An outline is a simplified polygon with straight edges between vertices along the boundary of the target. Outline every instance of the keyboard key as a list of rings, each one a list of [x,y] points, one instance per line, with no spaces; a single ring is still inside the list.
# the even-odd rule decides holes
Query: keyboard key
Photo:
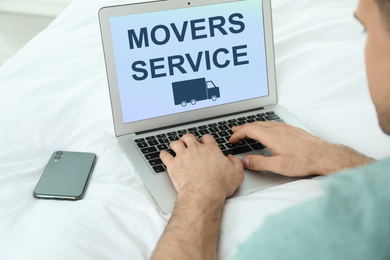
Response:
[[[260,150],[265,148],[265,146],[260,143],[254,143],[256,144],[251,144],[250,147],[254,150]]]
[[[173,131],[166,134],[169,136],[173,136],[177,134],[175,131]]]
[[[223,138],[217,138],[216,141],[218,144],[223,144],[227,141]]]
[[[221,150],[225,150],[227,148],[222,144],[220,144],[218,145]]]
[[[197,131],[193,131],[189,133],[193,134],[195,137],[199,137],[202,135]]]
[[[205,129],[209,128],[205,125],[201,125],[203,126],[199,126],[198,129]]]
[[[267,120],[272,120],[279,119],[279,116],[275,115],[269,115],[264,118]]]
[[[167,150],[168,148],[169,147],[165,144],[160,144],[162,145],[157,145],[157,149],[161,151],[162,150]]]
[[[155,173],[160,173],[165,171],[165,168],[161,165],[157,165],[159,166],[154,166],[153,169]]]
[[[172,141],[180,140],[179,139],[179,137],[175,135],[171,136],[169,136],[169,140]]]
[[[145,138],[147,141],[154,140],[157,138],[154,136],[149,136]]]
[[[266,121],[264,117],[258,117],[257,116],[256,121]]]
[[[272,111],[268,111],[270,112],[266,112],[266,115],[272,115],[276,114]]]
[[[246,145],[245,141],[241,140],[235,144],[238,146],[241,146]]]
[[[243,153],[252,151],[252,149],[248,146],[242,146],[238,147],[235,148],[231,149],[230,149],[223,151],[223,152],[226,157],[229,153],[230,154],[234,155]]]
[[[215,131],[214,133],[210,133],[210,135],[212,135],[215,139],[220,137],[219,136]]]
[[[253,144],[257,142],[256,140],[249,138],[247,138],[243,139],[247,142],[245,143],[252,144]]]
[[[154,147],[149,147],[141,149],[141,151],[143,154],[152,153],[150,152],[155,152],[158,150]]]
[[[158,165],[163,164],[161,160],[162,159],[155,159],[148,161],[151,166],[155,166]]]
[[[139,148],[143,148],[148,147],[148,144],[144,142],[139,142],[141,143],[137,143],[137,145]]]
[[[170,142],[168,138],[165,137],[163,138],[158,139],[158,140],[160,144],[169,143]]]
[[[238,117],[238,121],[244,121],[248,118],[244,117],[240,117],[239,119]]]
[[[237,119],[232,119],[227,121],[230,123],[234,123],[237,122]]]
[[[159,156],[160,152],[153,152],[155,153],[150,153],[145,155],[145,158],[148,160],[159,158]]]
[[[180,134],[184,134],[187,133],[187,130],[185,129],[181,130],[176,131]]]
[[[204,135],[210,133],[207,129],[201,129],[200,131],[199,129],[199,133],[202,135]]]
[[[237,147],[237,145],[236,144],[228,143],[224,145],[229,149],[231,149]]]
[[[225,121],[220,121],[222,122],[218,122],[218,125],[226,125],[228,123]]]
[[[219,136],[222,137],[230,136],[230,134],[226,131],[220,131],[222,132],[218,132]]]
[[[144,142],[145,142],[145,139],[144,138],[140,138],[138,139],[133,140],[137,143]]]
[[[152,140],[147,142],[150,146],[154,146],[159,144],[157,140]]]
[[[257,116],[253,115],[251,115],[246,118],[250,119],[253,119]]]
[[[230,128],[226,125],[221,125],[217,127],[221,130],[227,130]]]
[[[260,113],[255,115],[258,117],[263,117],[267,114],[263,113]]]
[[[190,132],[198,130],[197,127],[191,127],[193,128],[189,128],[188,131]]]
[[[160,134],[156,136],[158,139],[163,138],[167,137],[166,136],[166,134]]]
[[[211,127],[210,126],[209,131],[215,133],[213,132],[217,132],[220,130],[216,127]]]
[[[171,149],[166,150],[173,156],[175,157],[176,155],[176,153]]]

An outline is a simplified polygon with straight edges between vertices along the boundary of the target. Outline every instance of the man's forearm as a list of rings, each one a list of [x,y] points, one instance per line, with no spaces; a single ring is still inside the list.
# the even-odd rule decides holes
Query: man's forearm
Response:
[[[204,196],[195,198],[190,195],[178,195],[176,205],[170,221],[153,254],[152,260],[163,259],[177,260],[182,259],[217,259],[217,251],[220,225],[222,212],[224,204],[225,198],[217,198],[209,196]]]
[[[349,147],[342,145],[335,144],[331,144],[330,149],[322,151],[323,153],[323,157],[328,159],[321,161],[324,163],[315,165],[318,171],[319,170],[318,174],[325,175],[329,175],[340,171],[345,169],[358,167],[367,164],[371,163],[375,161],[375,159],[369,157]]]

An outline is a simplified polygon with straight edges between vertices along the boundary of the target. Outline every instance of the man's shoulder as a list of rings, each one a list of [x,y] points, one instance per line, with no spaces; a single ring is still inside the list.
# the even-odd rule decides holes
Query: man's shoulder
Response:
[[[344,221],[364,222],[374,230],[378,230],[379,226],[373,224],[374,222],[381,223],[387,222],[390,217],[390,208],[387,206],[390,205],[390,157],[383,160],[358,168],[345,171],[334,175],[326,179],[323,183],[323,187],[325,195],[322,199],[322,211],[341,216],[348,211],[348,216]]]

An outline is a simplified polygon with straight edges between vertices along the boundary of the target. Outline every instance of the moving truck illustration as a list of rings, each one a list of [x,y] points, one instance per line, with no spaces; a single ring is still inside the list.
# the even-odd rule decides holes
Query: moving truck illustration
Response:
[[[219,87],[216,87],[212,81],[208,81],[204,78],[195,79],[177,82],[173,82],[172,85],[174,100],[176,106],[180,104],[184,107],[189,103],[195,105],[197,101],[205,100],[210,99],[214,101],[220,97]]]

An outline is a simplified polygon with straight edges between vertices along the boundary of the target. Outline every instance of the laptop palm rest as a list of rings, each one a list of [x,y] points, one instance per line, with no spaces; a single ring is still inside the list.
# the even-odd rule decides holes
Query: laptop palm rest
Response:
[[[292,178],[283,176],[272,172],[266,171],[255,171],[244,169],[245,176],[243,181],[239,187],[232,196],[233,197],[245,195],[251,193],[271,187],[277,185],[297,180],[299,178]],[[263,149],[263,150],[247,153],[236,155],[237,157],[241,159],[248,155],[252,155],[255,153],[259,155],[270,156],[271,152],[267,149]]]

